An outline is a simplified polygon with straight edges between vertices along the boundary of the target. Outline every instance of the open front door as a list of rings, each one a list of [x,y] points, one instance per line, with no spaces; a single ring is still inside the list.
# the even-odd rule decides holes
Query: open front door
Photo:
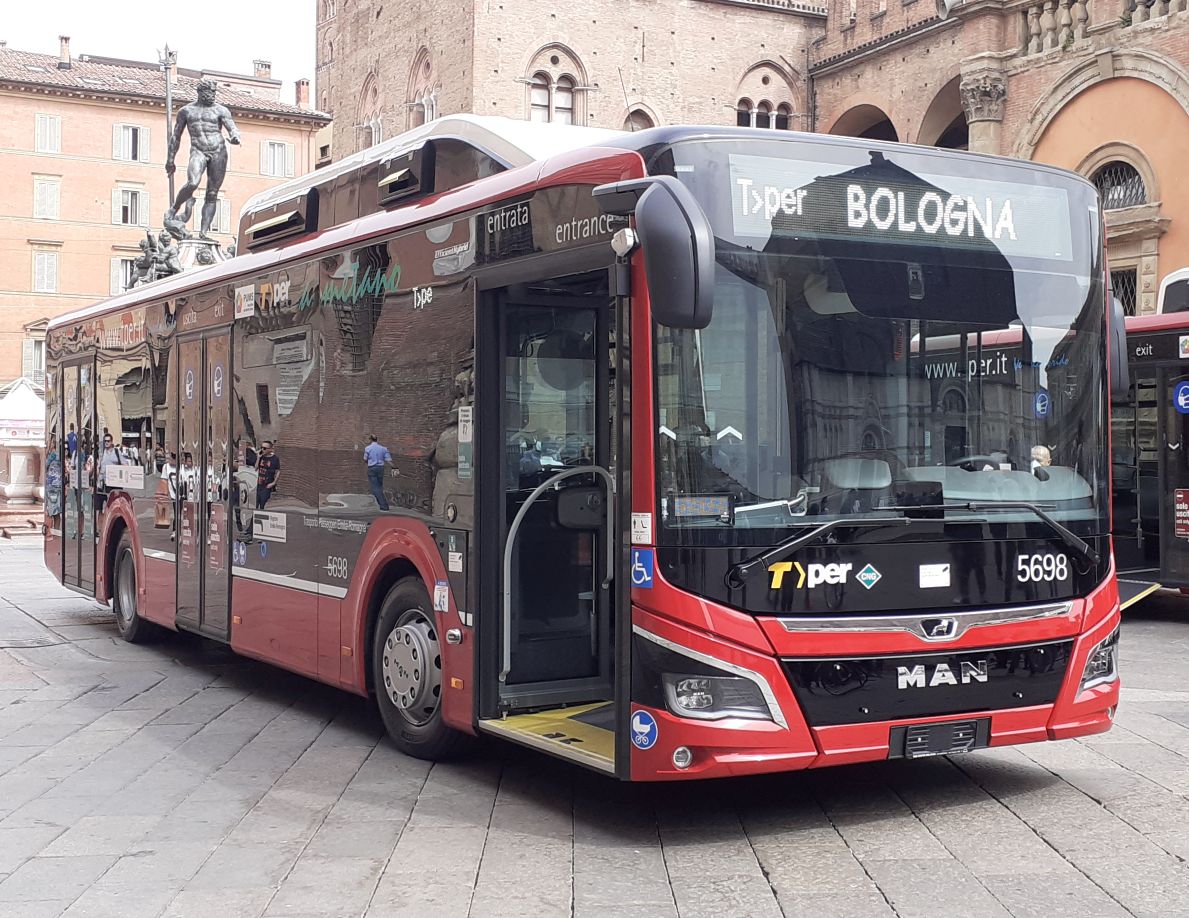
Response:
[[[481,548],[489,583],[498,583],[499,608],[488,607],[481,627],[487,702],[485,728],[610,772],[614,762],[613,656],[615,521],[613,424],[614,306],[605,271],[501,288],[492,292],[481,313],[488,322],[485,391],[500,397],[498,425],[489,416],[480,431],[484,467],[486,532],[499,536]],[[493,395],[479,394],[483,412],[493,412]]]

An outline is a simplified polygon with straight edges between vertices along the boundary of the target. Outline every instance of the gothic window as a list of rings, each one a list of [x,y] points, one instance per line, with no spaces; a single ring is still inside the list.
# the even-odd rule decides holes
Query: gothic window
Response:
[[[739,100],[736,109],[736,125],[743,127],[753,127],[765,129],[788,130],[792,129],[792,107],[786,103],[782,103],[774,109],[770,102],[764,101],[754,104],[747,97]]]
[[[637,131],[649,129],[655,126],[653,119],[647,112],[637,108],[633,109],[629,112],[624,124],[624,130],[631,131]]]

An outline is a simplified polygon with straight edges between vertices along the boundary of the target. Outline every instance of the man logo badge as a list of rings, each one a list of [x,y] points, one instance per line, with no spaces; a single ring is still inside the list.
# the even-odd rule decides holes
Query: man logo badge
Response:
[[[928,640],[947,640],[953,638],[956,634],[958,621],[954,618],[921,619],[920,626],[923,636]]]

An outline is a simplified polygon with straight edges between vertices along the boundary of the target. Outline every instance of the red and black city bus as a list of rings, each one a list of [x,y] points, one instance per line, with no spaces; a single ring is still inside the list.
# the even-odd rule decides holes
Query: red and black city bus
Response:
[[[111,603],[123,637],[139,641],[155,628],[193,630],[248,655],[375,699],[397,747],[429,759],[447,754],[466,734],[494,734],[629,780],[712,777],[945,753],[1107,731],[1118,701],[1118,602],[1110,542],[1107,361],[1126,356],[1107,341],[1122,328],[1105,306],[1102,219],[1092,185],[1045,165],[864,140],[729,128],[675,127],[621,134],[464,116],[440,120],[259,197],[243,213],[237,258],[143,287],[54,321],[49,329],[46,563],[68,586]],[[1010,371],[989,353],[1002,334],[1018,336]],[[1039,474],[1028,457],[1042,443],[1050,460]]]
[[[1185,441],[1189,428],[1189,313],[1181,311],[1126,319],[1130,382],[1127,399],[1113,405],[1111,439],[1113,474],[1113,538],[1117,560],[1120,592],[1126,598],[1139,598],[1163,586],[1185,590],[1189,585],[1189,446]]]

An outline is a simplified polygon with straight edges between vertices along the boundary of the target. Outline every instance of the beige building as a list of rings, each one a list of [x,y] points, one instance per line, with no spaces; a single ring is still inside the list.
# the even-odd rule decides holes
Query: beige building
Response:
[[[1189,142],[1189,14],[1184,0],[952,0],[949,16],[940,19],[934,0],[831,0],[826,36],[814,49],[810,70],[818,131],[984,151],[1054,164],[1083,174],[1098,185],[1106,211],[1112,285],[1128,310],[1142,314],[1155,311],[1159,281],[1173,270],[1189,265],[1189,185],[1182,181]]]
[[[641,128],[663,123],[749,124],[780,129],[809,129],[806,101],[806,50],[824,28],[825,6],[798,0],[605,0],[579,4],[536,4],[515,0],[498,3],[432,3],[422,0],[396,3],[373,0],[318,0],[316,100],[319,108],[335,115],[332,142],[319,151],[336,160],[439,115],[467,112],[613,128]]]
[[[0,230],[0,385],[22,375],[41,381],[45,327],[48,319],[123,289],[147,228],[159,233],[169,193],[164,167],[167,143],[164,76],[158,65],[70,54],[68,38],[62,38],[60,56],[26,53],[0,45]],[[231,168],[222,189],[215,227],[218,240],[227,246],[235,237],[239,208],[252,194],[314,168],[314,134],[330,120],[310,108],[308,81],[298,81],[294,103],[280,101],[280,81],[272,79],[268,62],[256,61],[252,76],[180,69],[172,74],[175,109],[194,99],[196,82],[205,76],[219,84],[218,100],[231,109],[243,140],[231,150]],[[178,188],[184,181],[189,140],[183,137],[178,158]],[[193,224],[196,228],[202,196],[200,188]]]

